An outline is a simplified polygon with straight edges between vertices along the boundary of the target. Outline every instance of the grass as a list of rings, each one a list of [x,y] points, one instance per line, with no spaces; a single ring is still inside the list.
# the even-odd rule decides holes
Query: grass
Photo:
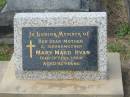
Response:
[[[6,0],[0,0],[0,8],[1,10],[4,6],[6,2]]]
[[[128,23],[124,23],[126,22],[122,23],[119,25],[117,30],[116,31],[114,39],[110,39],[110,41],[108,43],[108,51],[111,52],[117,52],[121,54],[121,57],[122,61],[129,60],[130,58],[130,25],[129,27]]]
[[[117,52],[122,53],[126,52],[126,48],[125,45],[124,45],[119,42],[115,41],[116,42],[112,42],[108,43],[108,51],[111,52]]]
[[[115,32],[116,34],[117,30],[122,23],[123,25],[125,21],[126,24],[128,22],[128,18],[127,11],[124,4],[124,0],[101,0],[104,8],[105,8],[106,13],[107,11],[108,19],[108,36],[111,37],[115,37]]]
[[[123,38],[118,38],[110,39],[110,41],[108,43],[107,48],[108,46],[108,51],[111,52],[116,52],[120,53],[122,62],[124,62],[130,59],[130,39],[129,38],[130,36],[128,35]]]
[[[128,35],[130,35],[130,25],[129,27],[128,23],[123,23],[121,24],[120,24],[116,32],[117,37],[122,38],[123,38]]]
[[[0,45],[0,61],[3,61],[10,60],[11,57],[13,52],[13,45],[1,44]]]
[[[122,61],[125,61],[130,60],[130,26],[128,24],[128,17],[126,7],[124,3],[124,0],[101,0],[104,8],[107,13],[108,17],[108,51],[111,52],[118,52],[122,55],[121,56]]]

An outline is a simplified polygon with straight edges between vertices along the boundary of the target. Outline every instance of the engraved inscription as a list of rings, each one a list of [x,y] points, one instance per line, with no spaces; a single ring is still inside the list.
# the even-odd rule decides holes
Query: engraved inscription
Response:
[[[97,48],[97,27],[93,26],[81,26],[77,27],[24,27],[22,30],[22,52],[23,58],[22,56],[23,68],[25,70],[65,70],[72,71],[91,70],[97,70],[98,68]]]

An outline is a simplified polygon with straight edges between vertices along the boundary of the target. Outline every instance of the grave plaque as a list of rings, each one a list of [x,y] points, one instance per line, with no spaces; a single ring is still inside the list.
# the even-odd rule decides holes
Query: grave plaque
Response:
[[[22,58],[23,60],[23,69],[26,70],[96,70],[98,69],[97,56],[97,27],[87,26],[79,26],[75,27],[24,27],[22,30],[22,53],[24,57]]]
[[[104,12],[59,12],[55,13],[51,12],[53,13],[18,13],[14,18],[14,53],[15,57],[14,61],[16,65],[16,77],[20,79],[45,79],[43,80],[50,79],[68,79],[89,80],[95,80],[106,79],[107,77],[107,58],[106,53],[107,35],[106,30],[107,24],[106,19],[107,21],[106,13]]]

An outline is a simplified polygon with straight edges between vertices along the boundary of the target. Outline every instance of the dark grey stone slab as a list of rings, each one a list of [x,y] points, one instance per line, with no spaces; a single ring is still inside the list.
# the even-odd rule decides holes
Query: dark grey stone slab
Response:
[[[14,15],[14,14],[18,12],[44,12],[48,11],[59,12],[57,11],[64,12],[72,12],[72,11],[76,12],[79,11],[77,12],[87,11],[85,12],[89,11],[94,12],[92,11],[96,12],[101,11],[101,0],[7,0],[7,4],[6,5],[3,9],[0,14],[0,26],[13,26],[13,21],[12,23]]]
[[[0,13],[0,26],[11,26],[13,23],[13,19],[15,12],[2,12],[4,13]]]
[[[39,1],[35,0],[7,0],[7,5],[5,9],[3,10],[6,11],[23,11],[25,12],[28,11],[26,12],[31,11],[98,11],[100,10],[101,2],[100,0],[37,0]]]
[[[130,26],[130,0],[124,0],[125,2],[125,7],[127,8],[128,16],[128,21]]]
[[[60,9],[67,10],[65,9],[72,10],[76,10],[80,9],[80,2],[81,4],[80,0],[7,0],[7,9],[10,10],[26,11],[35,11],[50,10],[55,10]]]
[[[13,36],[13,28],[10,26],[0,26],[0,44],[4,44],[2,43],[9,44],[13,44],[14,43],[13,40],[14,39]]]
[[[89,0],[89,11],[93,12],[102,11],[103,9],[102,10],[101,0]]]

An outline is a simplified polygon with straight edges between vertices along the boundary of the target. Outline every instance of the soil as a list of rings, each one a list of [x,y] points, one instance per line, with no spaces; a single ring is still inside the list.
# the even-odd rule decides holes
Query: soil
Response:
[[[103,4],[102,2],[104,8],[108,15],[108,34],[109,38],[111,38],[115,37],[115,33],[119,26],[121,24],[125,22],[127,23],[128,21],[127,9],[126,9],[124,0],[102,0]]]
[[[125,0],[102,0],[102,2],[106,11],[107,11],[108,15],[108,44],[111,43],[115,42],[119,42],[120,44],[125,46],[125,48],[129,51],[130,49],[130,37],[129,35],[122,38],[118,38],[115,33],[116,33],[117,29],[119,29],[119,26],[124,23],[128,23],[128,18],[127,9],[125,4]],[[127,57],[127,54],[128,52],[124,53],[123,51],[121,54],[122,69],[123,81],[124,87],[124,91],[125,97],[130,97],[130,84],[129,80],[130,76],[130,58]]]

